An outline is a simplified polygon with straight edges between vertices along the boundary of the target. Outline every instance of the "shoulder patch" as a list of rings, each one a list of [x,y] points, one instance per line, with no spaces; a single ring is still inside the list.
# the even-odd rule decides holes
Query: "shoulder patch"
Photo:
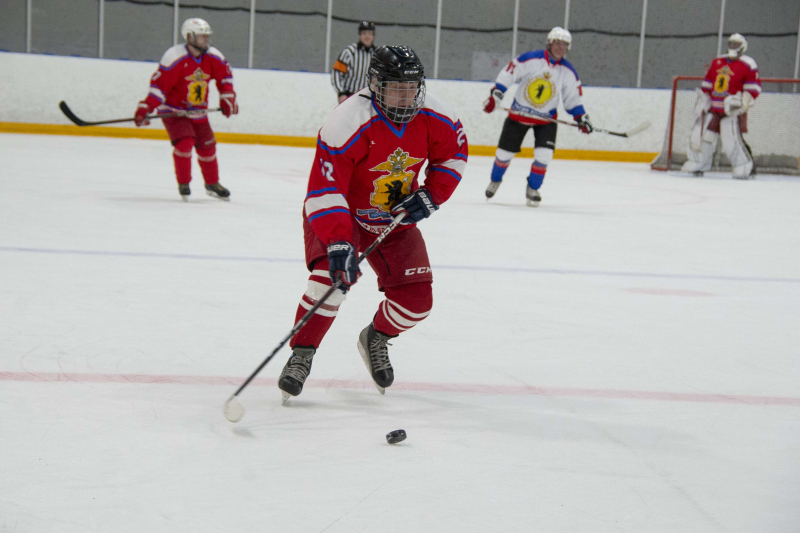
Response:
[[[522,54],[517,57],[517,61],[521,63],[533,59],[544,59],[545,55],[545,50],[540,50],[530,51]]]
[[[209,46],[208,50],[206,53],[209,55],[214,56],[218,58],[224,62],[226,60],[224,55],[222,54],[220,50],[212,46]]]
[[[370,96],[370,89],[364,89],[353,95],[336,107],[320,129],[319,137],[328,146],[334,148],[340,148],[367,124],[375,115],[371,103],[371,99],[364,98],[360,95]]]
[[[577,81],[579,81],[579,77],[577,72],[573,65],[565,58],[561,58],[561,64],[570,70],[574,74]]]
[[[448,119],[452,123],[451,127],[457,123],[459,119],[456,113],[452,111],[452,109],[441,100],[431,95],[426,93],[425,97],[425,101],[423,105],[423,110],[429,110],[439,115]]]
[[[161,58],[160,65],[165,68],[170,68],[179,60],[189,54],[184,44],[178,44],[168,49]]]
[[[755,61],[752,57],[745,55],[743,55],[738,59],[749,66],[750,70],[755,71],[759,70]]]

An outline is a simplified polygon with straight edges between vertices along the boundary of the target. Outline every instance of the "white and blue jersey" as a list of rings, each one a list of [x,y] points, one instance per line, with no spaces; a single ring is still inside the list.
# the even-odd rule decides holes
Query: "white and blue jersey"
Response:
[[[524,53],[515,58],[501,71],[494,85],[504,93],[515,83],[519,83],[509,114],[511,119],[524,124],[544,124],[549,122],[530,117],[538,115],[557,119],[557,110],[560,97],[566,111],[576,119],[585,113],[582,103],[582,91],[580,79],[574,67],[564,57],[555,62],[546,50],[537,50]]]

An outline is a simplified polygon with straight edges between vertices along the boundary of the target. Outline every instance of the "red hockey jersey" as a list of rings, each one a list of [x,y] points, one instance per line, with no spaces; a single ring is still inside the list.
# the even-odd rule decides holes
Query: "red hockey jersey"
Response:
[[[711,110],[720,113],[724,113],[724,106],[723,101],[726,96],[744,91],[749,92],[755,100],[761,92],[761,85],[757,65],[751,57],[744,55],[732,61],[725,54],[714,59],[701,85],[702,90],[711,96]]]
[[[151,79],[149,92],[145,102],[153,108],[164,106],[168,108],[163,111],[169,112],[169,108],[186,110],[195,109],[206,109],[208,105],[208,95],[209,81],[214,79],[220,93],[233,90],[233,82],[231,69],[221,52],[212,46],[197,59],[189,51],[186,44],[174,46],[167,50],[160,61],[159,67]],[[203,115],[199,120],[208,120]]]
[[[450,197],[461,180],[467,159],[468,144],[461,121],[438,100],[426,94],[424,106],[409,123],[398,126],[389,121],[372,100],[369,89],[364,89],[336,107],[319,132],[315,160],[310,175],[304,213],[317,236],[326,244],[352,240],[353,220],[369,233],[378,234],[392,221],[391,206],[397,201],[419,188],[418,178],[426,162],[424,186],[430,193],[433,201],[440,205]]]

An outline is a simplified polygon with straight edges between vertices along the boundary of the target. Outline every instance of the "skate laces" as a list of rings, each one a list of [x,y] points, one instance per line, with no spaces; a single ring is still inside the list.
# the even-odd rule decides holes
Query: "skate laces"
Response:
[[[388,354],[388,348],[386,347],[392,345],[388,342],[389,338],[384,337],[376,332],[375,336],[371,341],[369,345],[370,358],[372,362],[373,372],[384,370],[392,369]]]
[[[312,354],[307,356],[294,354],[289,365],[285,368],[284,376],[288,376],[297,380],[301,383],[304,383],[310,372],[313,356]]]

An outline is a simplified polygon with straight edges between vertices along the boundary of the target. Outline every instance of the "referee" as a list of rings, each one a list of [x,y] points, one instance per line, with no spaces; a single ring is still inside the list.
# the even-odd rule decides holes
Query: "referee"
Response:
[[[359,41],[348,46],[341,52],[333,66],[331,81],[334,89],[337,93],[339,103],[343,102],[348,97],[369,85],[368,74],[369,65],[375,48],[373,44],[375,31],[375,23],[364,21],[358,25]]]

